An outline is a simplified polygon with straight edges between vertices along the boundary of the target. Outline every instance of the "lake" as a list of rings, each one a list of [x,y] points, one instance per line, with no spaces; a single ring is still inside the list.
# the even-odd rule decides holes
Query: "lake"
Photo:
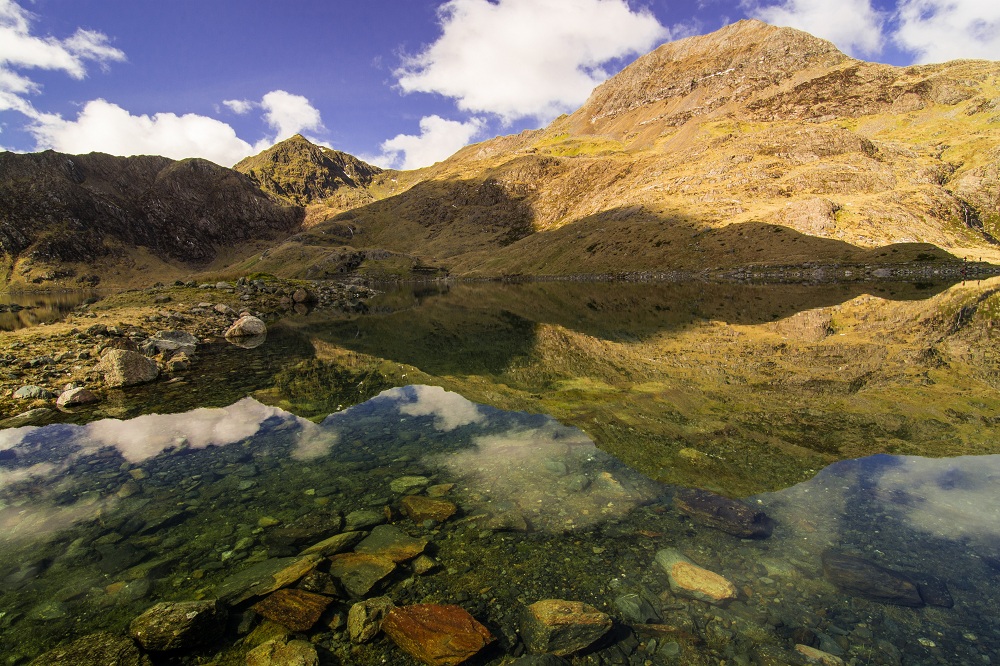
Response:
[[[1000,362],[993,339],[1000,280],[960,284],[727,285],[548,282],[514,285],[437,283],[387,290],[360,316],[300,315],[271,327],[265,345],[252,349],[207,344],[185,381],[112,392],[92,410],[66,414],[62,423],[0,431],[0,649],[9,664],[22,664],[63,642],[99,631],[125,633],[131,620],[159,600],[223,599],[229,623],[201,645],[153,655],[154,663],[240,663],[274,626],[247,609],[271,592],[265,582],[307,558],[311,572],[291,583],[333,600],[305,634],[331,664],[418,664],[384,636],[354,645],[344,624],[349,608],[362,597],[387,596],[398,606],[419,603],[459,604],[496,638],[467,664],[502,664],[523,653],[526,607],[546,598],[584,602],[614,619],[610,631],[574,655],[575,664],[805,664],[809,654],[856,664],[986,664],[1000,661],[998,577],[1000,573],[1000,445]],[[339,570],[340,559],[302,554],[321,541],[352,531],[398,540],[413,551],[364,584]],[[693,496],[742,498],[745,512],[766,514],[770,535],[736,536],[690,508]],[[690,591],[666,562],[679,558],[731,583],[732,598],[709,603]],[[375,547],[343,536],[343,551]]]

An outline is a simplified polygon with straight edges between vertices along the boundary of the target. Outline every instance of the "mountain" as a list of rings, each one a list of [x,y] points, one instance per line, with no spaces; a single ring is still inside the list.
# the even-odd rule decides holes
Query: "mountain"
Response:
[[[259,248],[261,241],[274,243],[302,227],[303,209],[274,200],[242,174],[201,159],[174,160],[153,156],[117,157],[99,153],[74,156],[48,151],[34,154],[0,153],[0,278],[9,285],[94,283],[100,279],[120,283],[185,275],[196,269],[225,264]]]
[[[809,262],[900,263],[957,256],[1000,261],[996,237],[1000,235],[1000,63],[969,60],[902,68],[851,59],[828,42],[796,30],[743,20],[711,34],[671,42],[642,57],[597,88],[581,108],[541,129],[471,145],[431,168],[376,178],[369,190],[378,200],[329,217],[291,239],[300,261],[319,261],[346,246],[411,253],[459,273],[473,275],[602,273],[719,269],[750,265],[791,265]],[[261,269],[281,270],[279,263],[264,261]]]
[[[346,153],[312,144],[299,133],[292,137],[275,145],[259,154],[240,161],[233,168],[247,176],[264,191],[293,205],[304,206],[311,204],[322,213],[330,214],[368,203],[376,199],[367,189],[383,170]]]

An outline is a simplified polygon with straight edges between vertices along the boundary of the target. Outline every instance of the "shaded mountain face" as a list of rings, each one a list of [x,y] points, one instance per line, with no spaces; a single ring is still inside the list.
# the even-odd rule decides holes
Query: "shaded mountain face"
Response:
[[[332,246],[376,247],[412,253],[466,274],[547,274],[717,268],[749,264],[780,265],[813,261],[879,260],[883,246],[904,246],[917,252],[886,253],[909,258],[926,255],[928,244],[960,256],[1000,261],[996,239],[1000,234],[1000,62],[970,61],[902,68],[853,60],[829,43],[796,30],[745,20],[711,34],[668,43],[640,59],[597,88],[578,112],[556,119],[549,127],[471,145],[445,161],[427,169],[375,179],[370,189],[380,200],[330,217],[294,240],[319,258]]]
[[[298,134],[279,143],[257,155],[244,159],[235,165],[234,169],[246,175],[263,190],[292,204],[303,206],[323,200],[341,198],[346,203],[361,204],[373,199],[365,190],[382,170],[345,153],[316,145]]]
[[[34,154],[0,153],[0,264],[9,269],[17,263],[56,265],[112,260],[140,247],[159,260],[184,264],[190,268],[209,263],[223,247],[228,253],[246,243],[284,238],[301,226],[303,210],[271,199],[242,174],[199,158],[177,161],[155,156],[118,157],[97,153],[73,156],[48,151]]]

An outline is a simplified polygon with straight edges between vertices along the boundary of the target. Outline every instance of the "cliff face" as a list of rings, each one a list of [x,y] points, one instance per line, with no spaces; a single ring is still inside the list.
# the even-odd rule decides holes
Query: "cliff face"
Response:
[[[33,268],[116,261],[137,248],[162,261],[192,268],[210,263],[221,250],[231,254],[244,244],[262,240],[279,240],[301,227],[302,209],[275,201],[258,189],[246,176],[198,158],[178,161],[156,156],[118,157],[97,153],[75,156],[48,151],[34,154],[0,153],[0,262],[29,276]]]
[[[828,42],[796,30],[743,20],[714,33],[664,44],[597,88],[582,108],[545,128],[466,147],[447,160],[425,170],[399,175],[397,192],[384,189],[385,199],[333,216],[296,240],[319,256],[332,243],[405,251],[443,262],[455,271],[474,274],[607,272],[830,261],[894,255],[874,250],[891,245],[922,246],[916,257],[932,245],[961,256],[1000,260],[996,239],[1000,234],[1000,62],[970,61],[902,68],[851,59]]]

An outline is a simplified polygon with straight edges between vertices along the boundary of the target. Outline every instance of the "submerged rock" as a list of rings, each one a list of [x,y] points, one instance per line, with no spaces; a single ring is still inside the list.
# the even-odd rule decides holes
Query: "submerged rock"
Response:
[[[355,603],[350,609],[347,618],[347,628],[351,641],[355,643],[363,643],[372,639],[381,629],[381,625],[385,615],[396,606],[388,596],[381,596]]]
[[[390,483],[390,487],[393,492],[404,495],[418,492],[427,487],[430,483],[430,479],[425,476],[416,476],[412,475],[396,478]]]
[[[359,598],[366,596],[376,585],[395,570],[396,566],[392,560],[381,556],[364,553],[343,553],[331,557],[330,574],[339,580],[347,592],[354,597]]]
[[[36,424],[55,412],[54,410],[44,407],[40,407],[0,420],[0,428],[14,428]]]
[[[685,488],[677,491],[673,499],[674,504],[678,509],[699,523],[742,538],[767,538],[772,534],[775,522],[763,512],[754,508],[743,502],[725,497],[706,490],[694,488]]]
[[[734,584],[722,576],[695,564],[674,548],[660,550],[656,553],[655,560],[668,575],[671,590],[676,594],[703,601],[715,605],[723,605],[737,597],[737,590]]]
[[[266,642],[256,647],[247,654],[246,666],[320,666],[319,657],[315,647],[306,640],[295,640],[275,639]]]
[[[118,387],[135,385],[150,382],[157,378],[159,370],[155,362],[140,353],[126,350],[112,349],[106,352],[97,366],[98,371],[102,373],[105,383],[110,387]]]
[[[477,653],[494,639],[489,630],[462,608],[455,605],[419,604],[409,606],[392,608],[382,622],[382,630],[403,650],[423,663],[438,666],[448,666],[462,663]]]
[[[397,527],[390,525],[379,525],[372,529],[370,535],[358,544],[355,549],[359,553],[367,553],[383,557],[397,563],[407,561],[421,554],[428,544],[428,540],[408,536]]]
[[[839,657],[815,648],[801,644],[795,646],[796,652],[803,656],[808,664],[818,664],[822,666],[844,666],[845,662]]]
[[[146,651],[163,651],[196,646],[212,640],[225,623],[226,612],[213,600],[207,601],[161,602],[150,608],[130,623],[128,632]]]
[[[925,605],[915,582],[902,573],[891,570],[859,557],[828,549],[822,556],[823,571],[827,579],[843,591],[876,601],[911,607],[919,607]]]
[[[416,523],[421,523],[427,520],[433,520],[439,522],[443,522],[456,513],[458,507],[450,501],[417,495],[407,495],[402,498],[401,507],[404,514]]]
[[[549,653],[561,656],[568,655],[586,648],[606,634],[613,624],[610,616],[583,602],[551,599],[536,602],[526,608],[521,621],[521,634],[528,651],[536,653]]]
[[[151,662],[140,651],[131,638],[106,632],[99,632],[88,635],[44,653],[31,662],[29,666],[149,666]]]
[[[305,632],[313,627],[333,600],[329,597],[297,589],[281,589],[274,592],[252,607],[255,612],[295,632]]]

